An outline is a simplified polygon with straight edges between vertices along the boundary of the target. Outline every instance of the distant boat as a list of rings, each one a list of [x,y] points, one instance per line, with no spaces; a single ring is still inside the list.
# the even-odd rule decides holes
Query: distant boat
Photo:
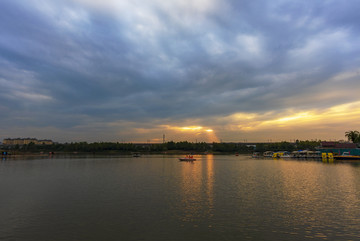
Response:
[[[360,156],[356,155],[350,155],[350,152],[343,152],[343,154],[341,155],[334,155],[334,159],[336,160],[345,161],[360,161]]]
[[[283,158],[291,158],[291,156],[289,152],[286,151],[282,153],[284,154],[280,157]]]
[[[189,162],[193,161],[196,161],[195,157],[194,159],[193,156],[189,155],[185,156],[187,157],[179,158],[180,161],[189,161],[187,162],[191,161]]]
[[[289,153],[285,151],[286,152],[274,152],[272,157],[275,158],[289,158],[291,157]]]
[[[265,151],[263,154],[264,157],[273,157],[274,152],[272,151]]]
[[[135,157],[140,157],[142,155],[140,154],[141,153],[136,152],[132,153],[132,156]]]
[[[310,158],[321,158],[321,154],[320,151],[313,151],[305,150],[301,150],[299,151],[294,151],[291,153],[291,157],[294,158],[303,158],[301,159]]]

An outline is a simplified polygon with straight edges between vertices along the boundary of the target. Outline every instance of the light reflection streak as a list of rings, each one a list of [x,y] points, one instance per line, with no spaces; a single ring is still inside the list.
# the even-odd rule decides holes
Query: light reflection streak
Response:
[[[183,222],[193,222],[199,211],[200,207],[198,202],[200,198],[199,195],[201,187],[201,176],[199,176],[201,169],[201,162],[196,163],[190,162],[183,162],[181,169],[181,182],[180,186],[181,190],[181,205],[184,212],[182,218],[181,216]]]
[[[213,155],[209,154],[207,155],[206,156],[206,162],[207,184],[207,190],[206,188],[208,198],[209,210],[209,216],[213,216],[212,211],[214,207],[214,159]]]
[[[180,218],[183,223],[190,223],[194,226],[197,226],[201,220],[205,219],[209,219],[213,216],[214,202],[214,160],[212,155],[207,155],[205,160],[200,160],[198,156],[196,157],[198,160],[193,163],[182,163],[181,172],[181,181],[180,185],[181,193],[181,203],[180,203],[183,213]]]

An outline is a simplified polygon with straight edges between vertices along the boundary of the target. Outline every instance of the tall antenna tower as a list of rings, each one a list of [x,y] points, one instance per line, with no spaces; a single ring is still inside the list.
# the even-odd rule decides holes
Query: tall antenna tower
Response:
[[[163,134],[163,143],[165,143],[165,134]]]

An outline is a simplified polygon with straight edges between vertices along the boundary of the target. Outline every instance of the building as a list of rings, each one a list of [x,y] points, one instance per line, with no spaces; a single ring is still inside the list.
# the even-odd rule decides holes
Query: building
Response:
[[[52,140],[38,140],[38,143],[36,144],[41,145],[50,145],[54,144]]]
[[[3,145],[26,145],[32,143],[33,143],[36,145],[52,145],[53,143],[53,141],[51,140],[38,140],[35,138],[7,138],[3,140]]]
[[[352,155],[360,155],[360,149],[358,148],[356,143],[340,142],[321,142],[321,146],[319,147],[319,151],[321,151],[323,153],[332,153],[340,155],[344,153],[344,152],[348,152]]]

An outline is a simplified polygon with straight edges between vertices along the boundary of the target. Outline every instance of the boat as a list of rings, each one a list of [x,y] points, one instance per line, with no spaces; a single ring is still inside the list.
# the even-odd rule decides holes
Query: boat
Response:
[[[360,156],[358,155],[350,155],[350,152],[343,152],[343,154],[341,155],[334,155],[334,159],[336,160],[345,161],[360,161]]]
[[[264,157],[272,157],[274,153],[273,151],[265,151],[263,154]]]
[[[261,156],[259,152],[255,152],[252,154],[252,158],[257,158],[261,157]]]
[[[136,157],[140,157],[142,155],[138,152],[135,152],[131,154],[133,155],[131,156]]]
[[[189,162],[196,161],[195,157],[194,159],[192,155],[187,155],[186,157],[180,158],[178,159],[181,161],[188,161]]]
[[[321,152],[319,151],[300,150],[298,151],[294,151],[291,153],[291,157],[293,158],[308,159],[320,159],[321,157]]]
[[[274,152],[272,157],[275,158],[289,158],[291,157],[289,153],[290,152],[285,151],[283,152]]]

